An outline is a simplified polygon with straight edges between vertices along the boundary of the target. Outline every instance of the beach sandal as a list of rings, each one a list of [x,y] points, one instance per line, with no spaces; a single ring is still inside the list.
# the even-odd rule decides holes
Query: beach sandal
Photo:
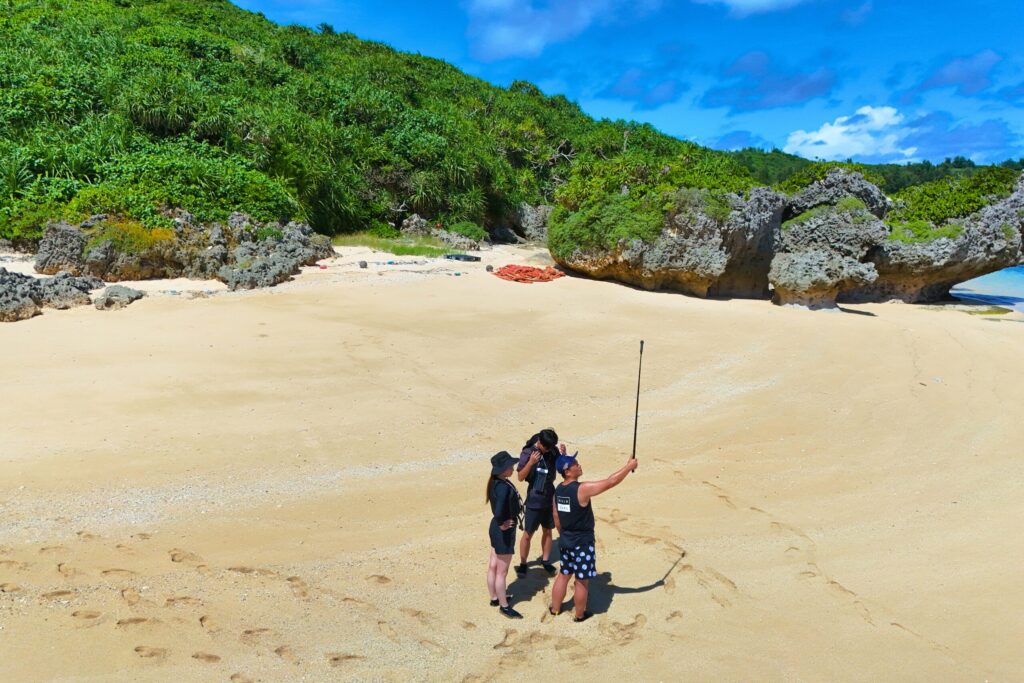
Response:
[[[499,612],[504,616],[511,619],[521,619],[524,617],[522,615],[510,606],[506,607],[499,607]]]
[[[559,616],[560,613],[556,613],[549,605],[548,610],[550,615],[555,617]]]
[[[583,617],[578,617],[574,616],[573,621],[577,623],[585,621],[593,616],[593,613],[589,612],[590,611],[585,611]]]
[[[542,568],[550,574],[553,575],[558,571],[555,565],[549,562],[542,561]]]
[[[527,563],[522,563],[513,567],[517,575],[524,575],[528,572],[528,567]]]
[[[497,599],[494,599],[490,600],[490,606],[492,607],[496,607],[500,605],[500,601]],[[506,596],[506,600],[510,600],[513,596],[509,593],[507,593]]]

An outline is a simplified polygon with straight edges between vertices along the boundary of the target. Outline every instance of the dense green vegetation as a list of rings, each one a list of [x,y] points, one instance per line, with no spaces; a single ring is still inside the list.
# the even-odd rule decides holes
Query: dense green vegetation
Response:
[[[835,167],[772,151],[718,152],[664,135],[646,124],[591,119],[563,96],[549,97],[522,80],[502,89],[465,74],[441,61],[399,52],[323,25],[316,29],[277,25],[222,0],[0,0],[0,237],[34,240],[51,218],[78,220],[98,212],[112,215],[100,232],[131,250],[168,238],[169,211],[184,208],[202,221],[221,220],[238,210],[265,221],[303,219],[325,234],[365,232],[364,239],[396,238],[396,224],[413,212],[476,240],[484,236],[483,226],[508,220],[520,202],[557,204],[550,225],[550,245],[556,253],[655,236],[668,219],[700,202],[703,213],[723,222],[731,210],[723,195],[767,183],[793,192]],[[898,220],[942,222],[959,216],[985,196],[1004,193],[1011,169],[982,169],[962,159],[942,164],[899,167],[840,164],[860,171],[905,201]],[[708,191],[680,194],[681,187]],[[924,179],[935,184],[905,187]]]
[[[709,159],[728,159],[634,123],[591,120],[563,96],[548,97],[524,81],[502,89],[466,75],[444,62],[397,51],[323,26],[318,30],[279,26],[221,0],[3,0],[0,13],[0,237],[37,237],[45,219],[60,216],[77,219],[94,212],[111,212],[156,227],[171,207],[183,207],[202,220],[222,219],[236,209],[263,219],[306,219],[319,231],[331,234],[361,230],[384,233],[412,211],[477,236],[466,224],[480,225],[507,217],[519,202],[550,202],[564,183],[566,202],[589,189],[584,174],[601,187],[616,185],[620,178],[656,173],[663,159],[675,159],[673,178],[700,177]],[[680,156],[694,153],[692,164]]]
[[[1007,167],[987,167],[968,177],[956,178],[952,177],[923,184],[909,187],[894,195],[898,207],[889,215],[890,220],[898,222],[925,221],[940,225],[948,220],[965,217],[979,210],[987,204],[1007,196],[1011,193],[1019,173]]]

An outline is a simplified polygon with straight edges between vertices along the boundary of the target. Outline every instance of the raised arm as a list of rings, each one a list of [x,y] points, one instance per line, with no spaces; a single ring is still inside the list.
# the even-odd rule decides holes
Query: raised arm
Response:
[[[616,486],[623,481],[628,474],[636,469],[638,463],[636,459],[631,457],[624,466],[605,479],[600,481],[592,482],[581,482],[579,487],[577,496],[581,505],[585,505],[589,503],[590,498],[606,491]]]
[[[517,467],[517,475],[519,482],[524,481],[529,474],[536,462],[540,459],[541,455],[538,449],[535,448],[525,460],[521,455],[520,461]]]

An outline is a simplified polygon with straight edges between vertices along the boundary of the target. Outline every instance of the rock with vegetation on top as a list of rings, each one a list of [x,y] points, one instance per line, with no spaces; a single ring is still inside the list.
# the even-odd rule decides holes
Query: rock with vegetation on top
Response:
[[[886,239],[888,231],[884,223],[872,213],[861,199],[851,196],[837,198],[834,204],[820,204],[783,223],[776,239],[769,279],[774,289],[773,300],[780,305],[799,305],[815,309],[834,308],[840,291],[869,284],[875,281],[878,275],[873,264],[868,261],[868,254]]]
[[[898,225],[870,256],[879,276],[874,282],[842,292],[839,300],[854,302],[890,300],[895,299],[910,303],[932,302],[948,298],[950,289],[957,284],[1020,263],[1024,257],[1021,234],[1024,230],[1024,175],[1021,175],[1011,196],[994,203],[963,219],[955,219],[938,228],[930,224],[912,226]]]
[[[891,204],[880,188],[865,179],[860,173],[837,168],[829,171],[823,179],[815,182],[790,197],[787,206],[785,219],[788,219],[823,205],[835,205],[844,198],[852,197],[861,201],[869,212],[878,218],[884,218]]]
[[[273,286],[286,281],[299,272],[301,265],[314,265],[317,261],[334,256],[334,251],[329,238],[314,233],[308,225],[292,222],[280,228],[264,227],[257,231],[255,235],[247,234],[231,253],[230,264],[222,267],[218,272],[218,276],[231,290],[248,289]]]
[[[138,300],[145,296],[144,292],[121,285],[113,285],[108,287],[95,298],[94,304],[97,309],[105,311],[121,309]]]
[[[778,232],[785,197],[767,188],[754,188],[746,200],[735,194],[716,194],[705,190],[683,189],[677,192],[670,212],[658,236],[650,241],[636,239],[622,240],[611,249],[578,249],[569,254],[552,254],[559,265],[601,279],[614,279],[648,289],[667,289],[699,296],[746,297],[764,297],[767,293],[773,235]]]

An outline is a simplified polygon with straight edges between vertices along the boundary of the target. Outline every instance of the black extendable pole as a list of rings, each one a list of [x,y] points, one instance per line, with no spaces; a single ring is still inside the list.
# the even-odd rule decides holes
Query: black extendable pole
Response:
[[[642,368],[642,357],[644,345],[644,341],[640,340],[640,361],[638,371],[638,376],[637,391],[634,430],[633,446],[632,453],[632,457],[636,458],[636,443],[637,437],[638,417],[640,390],[640,384]]]

